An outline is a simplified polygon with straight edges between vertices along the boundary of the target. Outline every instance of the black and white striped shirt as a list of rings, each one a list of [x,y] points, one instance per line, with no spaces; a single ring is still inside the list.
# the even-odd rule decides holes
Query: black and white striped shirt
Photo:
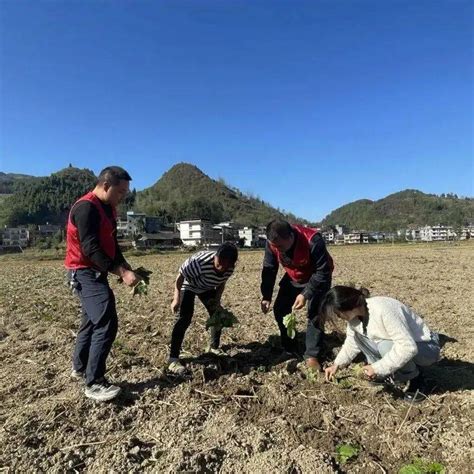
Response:
[[[182,287],[183,290],[189,290],[199,294],[216,288],[223,283],[227,281],[229,277],[233,274],[233,269],[231,269],[222,274],[217,272],[214,267],[214,258],[216,254],[216,251],[202,251],[194,254],[185,261],[180,268],[179,273],[184,277],[184,281]]]

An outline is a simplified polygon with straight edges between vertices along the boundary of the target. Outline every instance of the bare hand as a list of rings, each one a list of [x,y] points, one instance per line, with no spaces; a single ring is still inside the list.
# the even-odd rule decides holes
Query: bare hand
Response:
[[[127,269],[124,269],[121,273],[121,277],[123,281],[126,285],[130,287],[133,287],[142,279],[132,271]]]
[[[301,295],[298,295],[293,305],[292,309],[294,310],[298,310],[304,308],[305,304],[306,304],[306,300],[304,296],[305,295],[299,294]]]
[[[339,365],[333,365],[329,367],[328,367],[324,370],[325,374],[325,377],[326,381],[329,381],[334,378],[335,375],[339,367],[337,366]]]
[[[270,308],[271,302],[271,301],[266,300],[262,300],[261,303],[261,309],[264,314],[267,314]]]
[[[179,300],[174,298],[171,304],[171,309],[173,313],[175,313],[179,310],[180,304]]]
[[[376,374],[374,370],[371,365],[367,365],[363,367],[364,376],[365,375],[368,379],[372,379],[375,378]]]

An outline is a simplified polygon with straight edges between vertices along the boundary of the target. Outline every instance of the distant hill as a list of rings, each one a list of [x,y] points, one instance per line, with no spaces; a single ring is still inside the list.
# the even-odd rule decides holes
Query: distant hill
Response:
[[[15,190],[15,186],[19,183],[25,181],[37,180],[38,178],[33,176],[21,174],[9,173],[0,172],[0,194],[13,194]]]
[[[390,195],[382,199],[375,201],[364,199],[347,204],[333,211],[323,220],[322,225],[326,227],[338,224],[344,224],[353,229],[391,231],[417,226],[443,224],[447,225],[460,226],[468,222],[474,222],[474,198],[458,198],[455,194],[442,195],[426,194],[416,190],[405,190]]]
[[[291,214],[287,214],[258,198],[246,195],[237,189],[230,186],[222,180],[216,180],[212,179],[195,166],[187,163],[181,163],[174,166],[163,175],[153,186],[137,193],[136,200],[136,209],[152,215],[160,215],[172,221],[195,218],[207,218],[214,222],[218,222],[231,220],[246,225],[264,224],[276,216],[284,216],[293,221],[304,222]]]
[[[1,202],[0,213],[0,224],[12,225],[25,224],[56,223],[61,224],[65,223],[70,206],[74,201],[88,190],[92,189],[96,181],[95,175],[90,170],[68,167],[48,177],[20,179],[14,184],[14,194]]]
[[[292,222],[308,223],[302,219],[276,208],[256,197],[247,195],[226,183],[223,179],[213,180],[194,165],[181,163],[172,167],[152,186],[142,191],[132,193],[131,197],[118,211],[123,214],[129,208],[159,216],[169,222],[185,219],[206,218],[216,223],[229,220],[245,225],[264,224],[276,216],[281,216]],[[457,226],[474,221],[474,198],[460,198],[451,194],[438,196],[414,190],[406,190],[388,196],[377,201],[361,200],[343,206],[329,214],[322,222],[322,226],[344,224],[353,229],[390,231],[413,226],[444,224]],[[0,198],[0,225],[37,224],[46,222],[64,224],[71,204],[79,197],[95,186],[96,178],[92,171],[70,166],[47,177],[38,177],[0,173],[0,186],[4,185],[8,191],[13,191],[13,195],[5,197],[4,192]]]

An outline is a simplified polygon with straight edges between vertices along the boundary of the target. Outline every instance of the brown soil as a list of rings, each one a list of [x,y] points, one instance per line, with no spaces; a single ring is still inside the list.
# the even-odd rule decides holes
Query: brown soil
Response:
[[[0,383],[0,468],[13,472],[83,472],[233,472],[252,473],[397,472],[402,465],[418,457],[443,463],[449,472],[470,473],[472,451],[474,374],[472,345],[473,275],[474,244],[435,244],[331,248],[336,264],[335,283],[353,283],[368,287],[374,295],[388,295],[406,302],[424,316],[431,328],[449,336],[443,350],[443,361],[426,372],[432,393],[422,405],[412,406],[350,375],[348,387],[308,379],[288,362],[279,363],[278,341],[272,314],[262,315],[259,309],[259,283],[262,252],[244,252],[222,300],[239,318],[240,324],[224,333],[223,344],[229,355],[222,358],[202,354],[207,342],[205,309],[197,302],[194,320],[186,336],[183,355],[191,374],[186,379],[175,379],[164,372],[173,317],[169,307],[176,270],[187,254],[172,254],[129,258],[133,266],[144,266],[154,271],[149,295],[134,298],[111,278],[116,295],[120,321],[119,334],[108,363],[108,377],[123,386],[123,394],[114,402],[99,404],[84,398],[80,386],[69,379],[71,353],[79,319],[79,302],[66,291],[62,261],[29,261],[23,257],[0,258],[0,358],[2,369]],[[340,442],[357,444],[362,449],[356,458],[344,464],[337,461],[336,447]],[[338,344],[335,332],[328,339],[332,346]],[[300,331],[304,330],[305,315],[300,313]]]

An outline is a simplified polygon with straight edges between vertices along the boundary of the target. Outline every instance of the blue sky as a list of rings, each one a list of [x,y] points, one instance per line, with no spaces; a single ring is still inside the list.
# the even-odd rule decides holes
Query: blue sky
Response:
[[[120,164],[129,170],[137,190],[151,185],[173,164],[184,161],[195,164],[213,178],[223,177],[228,183],[305,218],[318,221],[335,208],[361,198],[377,199],[409,187],[436,194],[452,192],[465,196],[473,196],[473,2],[466,0],[416,0],[212,1],[107,0],[81,1],[2,0],[0,7],[1,88],[0,93],[0,171],[47,175],[70,164],[98,171],[109,164]]]

